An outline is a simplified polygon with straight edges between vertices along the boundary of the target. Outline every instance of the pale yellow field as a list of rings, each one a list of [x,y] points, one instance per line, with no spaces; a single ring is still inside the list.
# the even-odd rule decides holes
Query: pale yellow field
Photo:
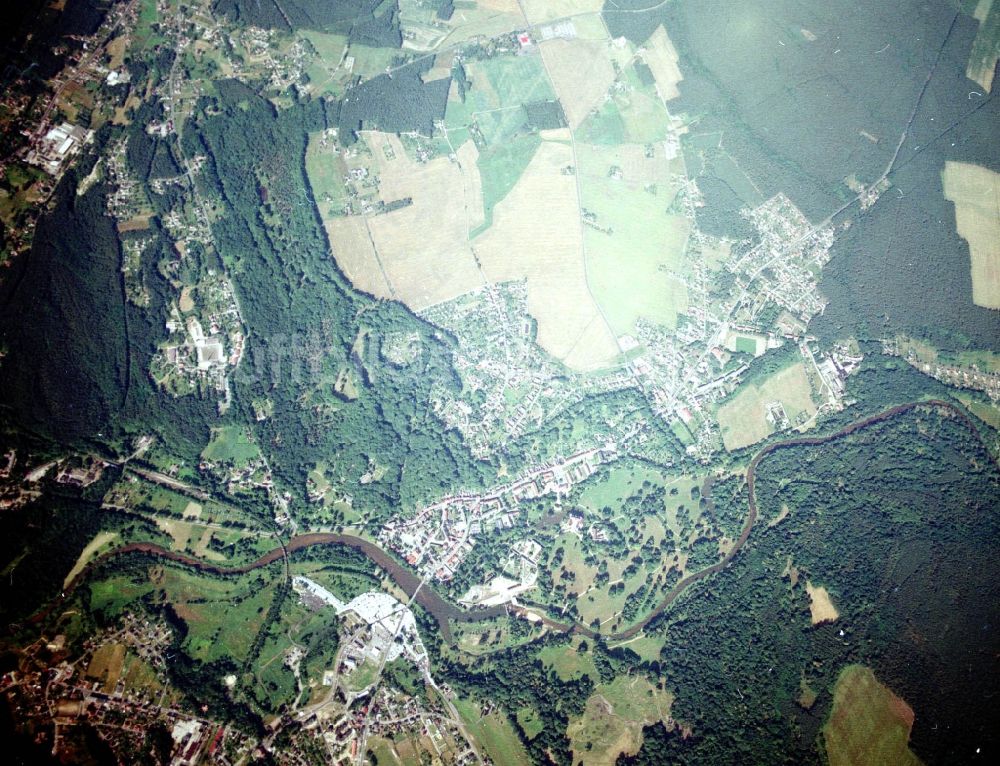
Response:
[[[72,568],[64,579],[63,588],[67,587],[72,580],[81,572],[98,550],[119,536],[116,532],[105,531],[97,534],[83,550]]]
[[[474,141],[468,140],[456,152],[457,157],[463,180],[465,209],[467,221],[467,232],[475,229],[483,224],[485,217],[483,203],[481,177],[478,169],[477,162],[479,154]]]
[[[766,403],[780,401],[793,425],[795,416],[799,413],[805,413],[809,418],[817,411],[811,397],[811,390],[804,366],[800,361],[773,375],[758,386],[752,385],[745,386],[732,400],[720,407],[717,414],[722,433],[725,449],[732,451],[756,443],[771,434],[773,430],[766,418]]]
[[[601,10],[604,4],[603,0],[523,0],[521,4],[528,19],[533,24],[541,24],[556,19],[577,14],[589,12],[597,12]]]
[[[375,161],[370,172],[379,174],[379,197],[386,203],[409,197],[413,204],[386,214],[330,218],[325,224],[335,259],[354,286],[377,297],[397,299],[418,311],[480,287],[485,279],[495,283],[526,280],[528,293],[527,310],[538,321],[538,341],[541,347],[576,370],[598,369],[617,358],[618,346],[588,288],[576,180],[562,170],[574,164],[568,131],[552,131],[551,136],[562,140],[544,141],[513,189],[493,210],[493,225],[475,239],[475,256],[467,235],[485,219],[476,145],[469,140],[456,151],[457,163],[443,156],[422,164],[409,158],[397,136],[375,132],[362,133]]]
[[[172,519],[167,519],[160,517],[155,517],[154,521],[157,527],[172,538],[172,544],[171,549],[175,551],[183,551],[187,546],[192,530],[190,524]]]
[[[397,135],[365,131],[364,138],[371,147],[379,167],[381,199],[386,203],[409,197],[413,204],[389,213],[369,216],[367,223],[374,247],[395,296],[413,309],[418,310],[456,297],[482,284],[468,241],[468,218],[465,204],[456,204],[455,191],[466,189],[465,177],[476,170],[474,164],[463,171],[446,157],[438,157],[426,163],[415,162],[407,156]],[[483,210],[481,197],[466,201],[470,209]],[[384,145],[390,146],[395,157],[389,161],[382,150]],[[480,190],[478,184],[468,184],[471,194]]]
[[[810,604],[811,624],[817,625],[838,620],[839,614],[834,605],[826,588],[822,586],[814,586],[810,581],[806,581],[806,590],[810,599]]]
[[[388,298],[395,297],[392,288],[378,260],[363,216],[343,216],[325,220],[325,226],[334,258],[341,269],[355,287],[378,298]]]
[[[523,26],[523,18],[517,0],[477,0],[475,9],[456,8],[449,22],[451,29],[442,41],[443,44],[454,44],[476,36],[491,37],[506,33]]]
[[[971,256],[971,272],[974,304],[988,308],[1000,309],[1000,174],[973,164],[947,161],[942,176],[945,198],[955,203],[957,232],[968,242]]]
[[[642,56],[652,72],[655,79],[658,92],[665,101],[675,98],[679,95],[678,84],[683,78],[678,66],[679,57],[663,26],[660,24],[645,44]]]
[[[105,51],[110,58],[108,65],[108,69],[115,70],[122,66],[129,42],[127,36],[122,35],[116,38],[107,44]]]
[[[570,128],[576,130],[591,110],[600,104],[615,79],[615,72],[608,54],[608,44],[602,41],[553,39],[539,44],[543,59],[555,90],[561,102]]]
[[[543,348],[575,369],[595,369],[617,357],[618,349],[615,339],[606,325],[588,289],[582,247],[582,237],[575,176],[562,174],[562,169],[573,164],[572,149],[565,144],[546,141],[542,143],[516,186],[494,209],[494,225],[475,241],[475,249],[487,278],[492,282],[527,279],[528,311],[538,321],[538,342]]]

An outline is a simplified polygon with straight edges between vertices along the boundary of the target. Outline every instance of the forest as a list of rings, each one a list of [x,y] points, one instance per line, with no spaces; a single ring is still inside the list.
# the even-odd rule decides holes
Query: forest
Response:
[[[981,626],[1000,619],[1000,594],[989,564],[1000,554],[1000,530],[992,501],[1000,487],[1000,469],[967,424],[947,410],[929,406],[912,410],[821,445],[778,449],[758,466],[756,492],[762,520],[775,518],[784,504],[792,510],[777,526],[758,523],[742,553],[710,582],[690,592],[650,627],[666,639],[665,648],[648,669],[664,676],[677,697],[673,714],[696,732],[691,739],[650,729],[642,753],[621,763],[818,762],[818,731],[829,708],[831,687],[841,666],[855,661],[873,667],[877,676],[918,711],[911,747],[928,763],[954,763],[968,742],[995,742],[1000,720],[978,702],[989,692],[995,641],[983,640]],[[810,626],[805,579],[828,586],[841,617],[835,623]],[[798,701],[803,683],[819,694],[816,703],[806,708]]]

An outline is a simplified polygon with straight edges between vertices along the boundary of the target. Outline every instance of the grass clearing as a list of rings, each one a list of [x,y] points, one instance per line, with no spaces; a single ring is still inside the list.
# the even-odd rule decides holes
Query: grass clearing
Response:
[[[803,362],[796,362],[758,384],[749,384],[742,387],[737,394],[718,409],[717,415],[721,427],[724,446],[729,452],[757,443],[777,430],[776,425],[769,420],[767,406],[772,403],[780,403],[791,427],[797,426],[808,420],[816,411],[816,406],[812,399],[812,393]]]
[[[973,300],[975,304],[987,308],[1000,309],[1000,174],[983,167],[968,163],[947,161],[942,176],[945,198],[955,203],[956,224],[959,235],[968,242],[970,251]]]
[[[966,76],[983,87],[988,93],[991,91],[993,78],[1000,52],[1000,4],[994,0],[979,0],[973,12],[973,17],[981,23],[971,48],[966,71]]]
[[[603,766],[614,763],[621,754],[635,754],[642,745],[642,727],[658,722],[670,725],[670,710],[673,700],[672,694],[654,686],[644,677],[622,675],[611,683],[599,685],[587,702],[583,715],[570,721],[567,731],[574,757],[574,763],[586,766]]]
[[[530,763],[529,757],[506,715],[498,709],[483,717],[480,706],[474,700],[460,699],[453,702],[473,738],[478,742],[494,762],[500,766],[522,766]]]
[[[679,57],[662,24],[661,24],[648,39],[644,46],[643,59],[652,72],[656,83],[657,90],[664,101],[670,100],[679,96],[678,84],[683,78],[678,65]]]
[[[529,739],[534,739],[544,728],[544,722],[536,710],[532,707],[523,707],[518,710],[516,715],[517,721],[522,728]]]
[[[596,682],[600,677],[595,666],[589,649],[582,652],[579,649],[582,639],[576,635],[570,644],[551,646],[546,647],[539,652],[538,656],[547,668],[554,669],[558,677],[563,681],[570,681],[578,679],[586,675]]]
[[[903,700],[878,681],[871,669],[860,665],[850,665],[841,671],[833,691],[833,706],[828,719],[822,730],[825,749],[830,766],[866,766],[870,764],[887,764],[915,766],[922,762],[909,750],[908,743],[914,719],[914,711]]]
[[[212,438],[201,455],[205,460],[232,463],[236,465],[243,465],[260,456],[256,445],[250,438],[248,430],[245,426],[226,426],[212,429]]]
[[[81,552],[72,569],[69,571],[64,579],[63,587],[66,588],[73,579],[80,573],[93,557],[97,555],[100,550],[109,546],[118,536],[117,532],[105,531],[97,533],[94,537]]]
[[[810,599],[810,613],[812,625],[817,625],[829,622],[833,622],[838,619],[839,615],[826,588],[822,586],[815,586],[808,580],[805,587]]]

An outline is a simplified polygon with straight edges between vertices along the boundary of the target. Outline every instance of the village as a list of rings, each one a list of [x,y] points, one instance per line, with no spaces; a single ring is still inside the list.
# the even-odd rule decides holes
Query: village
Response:
[[[617,460],[617,446],[612,442],[601,447],[585,450],[563,460],[557,460],[531,469],[515,480],[483,494],[464,493],[444,498],[422,509],[413,518],[389,520],[378,534],[379,542],[398,553],[408,563],[426,576],[441,581],[449,580],[474,547],[477,537],[492,530],[512,528],[518,521],[520,514],[518,508],[519,502],[552,494],[565,495],[571,487],[589,477],[599,465]]]
[[[428,655],[419,634],[412,611],[389,594],[376,591],[366,592],[346,603],[312,579],[301,575],[293,578],[293,587],[303,604],[314,610],[330,608],[340,617],[340,642],[332,667],[323,674],[321,695],[316,702],[298,708],[292,720],[300,725],[305,735],[320,739],[331,764],[357,763],[377,739],[392,747],[394,740],[414,739],[424,744],[429,756],[451,764],[482,763],[450,698],[450,690],[438,686],[431,675]],[[415,697],[382,681],[387,664],[401,662],[417,670],[428,691],[427,695]],[[285,664],[298,665],[303,656],[293,648]]]
[[[172,639],[171,629],[163,623],[132,613],[125,613],[114,629],[105,630],[88,639],[79,658],[72,662],[66,661],[66,636],[58,635],[50,640],[40,639],[23,650],[22,670],[8,672],[0,680],[0,692],[19,719],[52,725],[51,746],[52,755],[72,757],[76,730],[82,725],[94,729],[116,753],[138,752],[151,731],[164,731],[167,737],[166,745],[170,766],[192,766],[197,763],[230,766],[245,759],[251,750],[252,740],[231,725],[181,711],[166,684],[166,666]],[[150,678],[139,684],[134,679]]]

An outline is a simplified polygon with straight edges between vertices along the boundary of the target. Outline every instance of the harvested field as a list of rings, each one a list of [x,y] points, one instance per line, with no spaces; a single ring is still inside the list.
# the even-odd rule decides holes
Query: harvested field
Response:
[[[110,643],[101,646],[95,650],[89,663],[85,674],[88,678],[100,681],[106,694],[112,692],[117,684],[125,658],[126,650],[125,645],[117,643]]]
[[[679,96],[678,84],[683,78],[678,65],[679,57],[664,28],[661,24],[648,39],[644,47],[643,58],[653,74],[658,92],[663,100],[667,101]]]
[[[987,308],[1000,309],[1000,174],[973,164],[948,161],[942,174],[945,198],[955,203],[956,224],[959,235],[968,242],[971,256],[971,274],[974,304]]]
[[[811,624],[816,625],[837,621],[839,614],[834,605],[826,588],[822,586],[814,586],[808,579],[805,587],[810,599],[810,608]]]
[[[615,72],[608,53],[608,44],[602,41],[553,39],[540,44],[543,60],[557,94],[561,102],[570,128],[575,130],[592,110],[599,105],[615,79]]]
[[[143,231],[148,229],[153,215],[149,214],[135,217],[118,223],[117,226],[118,233],[124,233],[138,231]]]
[[[128,45],[128,36],[122,35],[114,39],[107,44],[105,51],[110,60],[107,65],[109,70],[115,70],[121,67],[124,62],[124,58]]]
[[[356,288],[377,298],[390,298],[395,297],[391,286],[376,254],[363,216],[345,216],[326,220],[324,224],[334,257],[339,267]]]
[[[564,144],[545,141],[538,149],[517,185],[495,208],[493,226],[475,241],[475,251],[489,280],[495,282],[527,279],[528,310],[538,323],[538,342],[547,351],[574,369],[594,369],[607,364],[618,355],[617,343],[603,320],[588,288],[582,253],[582,238],[575,178],[561,171],[573,163],[572,149]]]
[[[908,742],[914,719],[914,713],[907,703],[878,681],[870,669],[859,664],[843,668],[834,688],[832,711],[822,730],[826,753],[830,766],[867,766],[871,764],[892,764],[896,766],[913,766],[922,762],[909,750]]]
[[[798,362],[773,375],[758,385],[745,385],[737,395],[720,407],[717,414],[721,428],[725,449],[731,451],[751,445],[769,436],[775,429],[767,419],[766,404],[780,401],[792,426],[797,426],[796,420],[811,417],[816,411],[804,365]]]
[[[474,163],[463,169],[443,156],[422,164],[410,159],[397,135],[364,131],[363,136],[376,159],[380,177],[379,196],[386,204],[411,198],[411,204],[388,213],[367,217],[367,224],[376,253],[396,297],[416,311],[453,298],[481,285],[482,280],[468,245],[469,220],[465,209],[482,209],[482,197],[466,200],[466,204],[456,204],[457,192],[466,189],[466,176],[477,171]],[[469,193],[475,193],[481,187],[469,182]],[[386,147],[394,158],[387,160]]]
[[[185,286],[181,291],[178,302],[178,306],[181,312],[186,313],[191,311],[195,308],[195,304],[191,295],[191,286]]]

